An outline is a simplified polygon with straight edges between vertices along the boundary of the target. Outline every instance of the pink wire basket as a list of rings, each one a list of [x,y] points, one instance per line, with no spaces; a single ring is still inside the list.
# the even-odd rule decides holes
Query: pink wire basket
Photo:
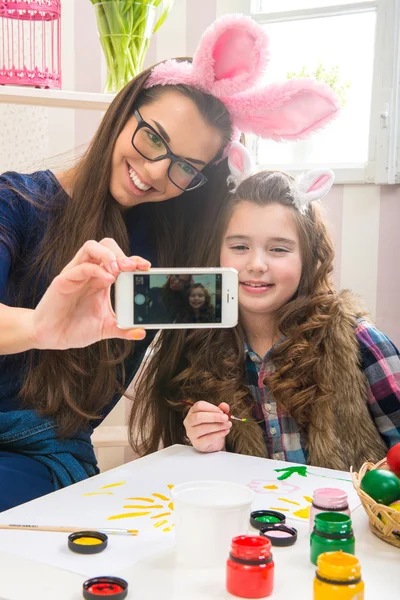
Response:
[[[60,89],[61,83],[61,0],[0,0],[0,85],[17,85]]]

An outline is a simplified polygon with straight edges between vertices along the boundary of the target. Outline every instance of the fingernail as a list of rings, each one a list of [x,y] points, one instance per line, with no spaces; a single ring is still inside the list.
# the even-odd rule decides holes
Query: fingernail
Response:
[[[145,267],[149,267],[150,265],[149,261],[148,261],[144,259],[139,259],[141,260],[134,261],[134,260],[132,261],[135,265]]]
[[[118,273],[119,271],[119,267],[117,262],[116,261],[112,261],[111,264],[111,268],[114,273]]]
[[[141,340],[145,338],[146,334],[147,333],[143,330],[133,330],[131,339],[136,340]]]

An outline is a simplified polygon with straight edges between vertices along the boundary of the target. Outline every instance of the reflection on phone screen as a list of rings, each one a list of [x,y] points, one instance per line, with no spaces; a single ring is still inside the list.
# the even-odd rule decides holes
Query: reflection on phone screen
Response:
[[[134,274],[134,322],[140,324],[204,323],[221,323],[221,304],[222,274],[208,274],[210,273],[191,275],[186,273],[170,275],[152,274]]]

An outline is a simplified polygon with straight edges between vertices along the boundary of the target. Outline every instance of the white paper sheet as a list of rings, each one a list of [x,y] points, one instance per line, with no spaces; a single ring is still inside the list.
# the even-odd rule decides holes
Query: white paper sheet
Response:
[[[95,555],[78,555],[68,549],[68,534],[60,533],[0,530],[0,550],[35,560],[87,576],[112,574],[142,559],[172,546],[174,542],[173,520],[173,506],[169,497],[171,486],[187,481],[202,480],[225,480],[249,485],[257,494],[251,510],[272,509],[284,512],[288,520],[307,520],[313,490],[322,487],[342,488],[348,495],[350,509],[354,510],[360,503],[348,473],[307,466],[305,475],[289,471],[276,472],[275,469],[299,468],[304,472],[300,465],[227,453],[202,454],[183,446],[175,446],[143,459],[138,460],[52,494],[0,514],[0,523],[77,526],[83,529],[120,528],[137,530],[137,536],[109,535],[108,547],[102,553]],[[285,474],[289,477],[279,480]]]

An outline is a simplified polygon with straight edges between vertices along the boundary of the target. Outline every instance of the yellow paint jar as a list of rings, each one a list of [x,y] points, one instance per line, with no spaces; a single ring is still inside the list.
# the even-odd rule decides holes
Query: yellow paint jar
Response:
[[[350,554],[340,551],[335,552],[329,552],[320,554],[317,561],[317,569],[314,581],[314,600],[364,600],[364,583],[361,578],[361,567],[357,558]]]
[[[94,531],[83,531],[72,533],[68,538],[68,548],[74,552],[81,554],[95,554],[101,552],[107,547],[108,541],[108,536],[102,532]]]

